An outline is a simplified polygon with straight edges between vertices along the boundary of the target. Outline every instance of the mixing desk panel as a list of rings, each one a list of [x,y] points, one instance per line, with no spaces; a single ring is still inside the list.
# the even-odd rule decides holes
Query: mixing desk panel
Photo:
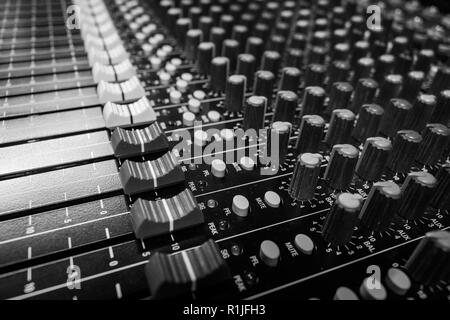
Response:
[[[0,299],[180,299],[184,301],[240,299],[257,300],[411,300],[450,299],[450,16],[436,7],[414,1],[297,0],[293,1],[231,0],[3,0],[0,7]]]

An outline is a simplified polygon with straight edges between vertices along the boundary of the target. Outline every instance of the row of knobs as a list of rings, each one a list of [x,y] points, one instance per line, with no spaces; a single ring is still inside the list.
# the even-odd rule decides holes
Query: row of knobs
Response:
[[[430,207],[446,210],[450,209],[450,165],[444,165],[435,177],[431,174],[423,171],[413,172],[409,174],[401,187],[392,181],[381,181],[373,184],[367,198],[363,203],[362,195],[343,192],[338,194],[335,202],[326,218],[322,231],[322,235],[325,241],[334,245],[342,245],[348,243],[353,235],[354,229],[359,223],[368,230],[383,231],[387,229],[396,215],[407,220],[419,217]]]

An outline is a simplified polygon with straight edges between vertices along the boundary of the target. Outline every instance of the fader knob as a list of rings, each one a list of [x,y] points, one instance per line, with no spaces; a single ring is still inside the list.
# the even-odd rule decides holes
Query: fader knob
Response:
[[[334,189],[339,190],[343,190],[347,188],[350,184],[353,178],[354,171],[356,164],[358,160],[359,152],[353,145],[347,144],[337,144],[333,146],[330,157],[330,160],[324,175],[324,179],[328,180],[330,185]]]
[[[224,92],[226,87],[229,70],[229,59],[225,57],[215,57],[211,62],[211,78],[210,83],[212,90],[219,92]]]
[[[356,167],[356,174],[365,180],[370,181],[378,181],[382,174],[388,159],[390,152],[392,148],[390,140],[380,137],[372,137],[367,139],[366,140],[362,153]]]
[[[431,201],[432,206],[436,208],[446,210],[450,210],[450,163],[446,163],[441,167],[436,176],[437,182],[436,191],[435,189],[434,195]]]
[[[337,197],[335,202],[327,216],[322,229],[322,236],[325,241],[335,246],[339,245],[343,245],[349,242],[353,234],[357,222],[359,210],[363,199],[359,194],[344,193],[340,193]]]
[[[407,262],[405,266],[412,278],[419,283],[425,285],[431,285],[441,281],[446,282],[450,280],[450,232],[441,230],[428,232],[418,245]]]
[[[225,100],[224,104],[228,112],[234,113],[241,112],[244,104],[244,100],[246,88],[246,77],[242,75],[233,75],[228,78],[226,88]]]
[[[228,280],[231,278],[230,271],[217,246],[214,241],[211,239],[197,247],[168,254],[160,252],[156,252],[152,254],[145,268],[145,272],[152,297],[157,299],[171,297],[182,294],[187,294],[191,292],[216,285]]]
[[[319,151],[320,146],[323,136],[325,122],[323,118],[317,115],[304,115],[302,119],[300,126],[299,133],[296,144],[295,149],[298,154],[308,152],[314,153]]]
[[[364,226],[373,231],[384,231],[389,225],[392,220],[400,202],[401,191],[399,186],[395,183],[391,181],[383,181],[374,183],[366,200],[365,201],[360,213],[359,218]]]
[[[449,144],[450,133],[450,129],[444,125],[439,123],[437,124],[427,124],[425,129],[423,133],[423,140],[420,146],[416,159],[420,163],[426,165],[432,165],[436,163],[443,157],[444,153],[447,149]]]
[[[408,176],[402,186],[402,200],[398,211],[398,215],[406,219],[406,220],[417,217],[423,214],[427,208],[435,189],[437,182],[435,177],[430,173],[422,171],[409,173]]]
[[[388,167],[397,173],[407,173],[410,169],[414,162],[415,157],[422,141],[422,136],[418,132],[411,130],[400,130],[394,138],[392,151],[388,163]]]
[[[288,192],[293,199],[299,201],[305,201],[310,200],[314,197],[314,193],[318,182],[322,158],[321,154],[306,153],[302,153],[298,158],[291,180]]]
[[[267,99],[263,96],[250,96],[246,101],[246,105],[244,114],[243,125],[244,130],[252,129],[257,130],[262,129],[264,126],[265,115],[266,109]]]

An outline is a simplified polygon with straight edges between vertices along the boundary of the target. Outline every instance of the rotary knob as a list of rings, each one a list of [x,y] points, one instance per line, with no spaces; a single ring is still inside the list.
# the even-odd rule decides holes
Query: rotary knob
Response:
[[[257,130],[262,129],[264,126],[265,115],[266,109],[267,99],[262,96],[250,96],[246,101],[246,105],[243,122],[243,126],[244,130],[252,129]]]
[[[433,165],[437,163],[443,156],[449,144],[450,130],[449,128],[442,124],[436,123],[438,124],[427,124],[423,134],[423,141],[420,145],[416,160],[420,163],[426,165]]]
[[[278,91],[277,97],[275,103],[275,108],[274,112],[273,121],[292,121],[294,117],[298,103],[298,96],[292,91],[287,91],[281,90],[283,91]]]
[[[314,153],[319,151],[320,145],[322,140],[325,124],[324,119],[318,115],[304,115],[302,119],[298,136],[295,148],[297,153],[298,154],[306,152],[312,152]]]
[[[445,210],[450,210],[450,163],[445,163],[440,169],[436,176],[437,182],[437,186],[433,197],[431,203],[433,207]]]
[[[305,88],[304,92],[304,96],[302,101],[301,116],[314,114],[315,115],[320,115],[323,111],[323,107],[326,94],[324,88],[317,86],[311,86]]]
[[[225,100],[224,103],[226,107],[228,112],[234,113],[241,112],[243,108],[246,88],[246,77],[242,75],[231,75],[227,80]]]
[[[267,101],[267,106],[271,106],[273,88],[275,80],[275,77],[273,73],[269,71],[264,70],[260,70],[255,73],[254,90],[254,95],[266,97]]]
[[[408,220],[409,219],[417,217],[423,214],[427,208],[435,189],[437,182],[436,178],[430,173],[422,171],[410,173],[406,179],[402,187],[402,199],[400,207],[398,211],[398,215]]]
[[[211,74],[211,78],[210,83],[212,90],[219,92],[224,92],[226,87],[228,75],[230,67],[230,63],[228,58],[224,57],[215,57],[211,62],[210,70]]]
[[[334,245],[343,245],[349,242],[352,236],[358,219],[358,215],[363,198],[358,194],[342,193],[337,196],[337,198],[335,202],[327,216],[322,229],[322,236],[325,241]]]
[[[350,184],[352,180],[354,172],[355,167],[358,160],[359,153],[357,149],[352,145],[348,144],[338,144],[333,146],[331,153],[329,164],[325,172],[324,179],[328,180],[330,185],[334,189],[339,190],[343,190],[347,188]]]
[[[428,232],[416,248],[409,259],[406,264],[406,268],[413,279],[422,284],[429,285],[442,281],[446,282],[450,280],[450,232],[441,230]]]
[[[315,189],[319,178],[320,168],[322,160],[322,156],[320,154],[306,153],[302,153],[298,158],[293,174],[288,191],[292,198],[298,201],[304,201],[311,200],[314,196]]]
[[[390,158],[388,162],[388,167],[395,172],[400,173],[407,173],[410,169],[414,162],[415,157],[422,141],[422,136],[418,132],[411,130],[400,130],[394,139],[393,144],[393,149]]]
[[[353,112],[347,109],[333,109],[328,131],[325,137],[325,143],[331,146],[340,143],[349,143],[351,138],[355,116]]]
[[[375,181],[379,180],[382,174],[387,162],[391,148],[392,150],[391,142],[387,139],[380,137],[373,137],[366,139],[362,153],[356,167],[356,173],[363,179],[369,181]]]
[[[400,202],[401,191],[399,186],[395,183],[391,181],[380,182],[374,183],[366,200],[365,201],[360,213],[359,218],[364,226],[371,230],[378,231],[384,231],[389,225],[392,220]]]
[[[377,135],[381,120],[384,113],[384,109],[376,104],[365,104],[361,106],[359,113],[358,119],[352,133],[352,136],[359,141],[365,141],[366,138],[372,137]]]

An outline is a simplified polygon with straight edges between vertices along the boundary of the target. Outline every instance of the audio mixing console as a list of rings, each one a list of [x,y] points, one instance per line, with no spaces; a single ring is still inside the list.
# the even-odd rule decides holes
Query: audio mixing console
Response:
[[[0,299],[145,299],[220,300],[233,299],[290,300],[395,300],[450,299],[450,14],[417,1],[289,0],[3,0],[0,4]]]

